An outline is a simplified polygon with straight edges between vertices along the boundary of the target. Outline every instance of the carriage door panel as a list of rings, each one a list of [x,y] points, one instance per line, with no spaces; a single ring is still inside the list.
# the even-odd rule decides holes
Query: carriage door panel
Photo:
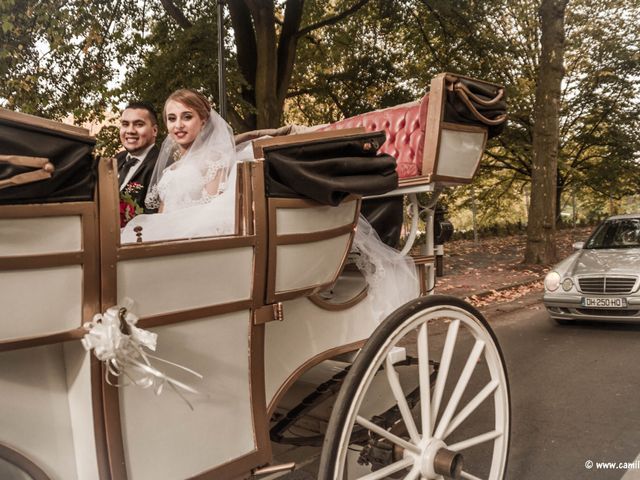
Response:
[[[186,367],[202,375],[202,380],[173,365],[151,359],[153,365],[167,375],[199,392],[177,392],[166,383],[161,394],[157,396],[152,388],[146,389],[131,385],[116,388],[105,384],[106,428],[113,476],[138,480],[171,480],[179,478],[235,479],[268,460],[262,367],[262,331],[252,324],[257,241],[255,234],[119,245],[118,227],[107,223],[117,217],[106,210],[117,203],[108,197],[115,194],[115,183],[106,185],[103,179],[114,178],[114,166],[103,162],[101,169],[101,210],[103,308],[133,300],[132,312],[139,316],[138,327],[157,333],[157,351],[150,353],[164,360]]]
[[[119,261],[117,268],[118,303],[122,304],[127,296],[135,301],[134,312],[141,317],[139,325],[158,334],[158,357],[192,369],[204,376],[203,380],[162,364],[156,364],[162,371],[197,389],[201,394],[184,393],[184,400],[169,387],[158,397],[151,389],[128,387],[119,389],[121,425],[128,477],[132,479],[165,479],[188,478],[242,456],[256,449],[253,433],[249,367],[249,330],[251,318],[249,307],[252,283],[253,251],[251,246],[217,249],[218,243],[229,243],[224,239],[210,240],[207,250],[171,255],[158,255]],[[135,247],[125,247],[120,257],[136,256]],[[189,248],[189,242],[182,242],[182,248]],[[197,241],[197,249],[201,248],[202,241]],[[246,242],[236,238],[235,244]],[[185,399],[193,405],[192,411]]]
[[[192,411],[183,399],[168,387],[159,397],[150,389],[120,388],[120,411],[127,472],[130,479],[174,479],[191,477],[238,458],[256,449],[253,432],[250,385],[247,329],[250,319],[248,310],[151,328],[159,337],[157,356],[194,369],[204,376],[204,380],[192,379],[169,367],[162,367],[164,371],[196,388],[201,395],[185,394],[185,398],[194,406]]]
[[[81,264],[82,246],[82,225],[80,215],[32,218],[0,218],[0,254],[7,262],[12,258],[16,268],[0,271],[0,289],[2,293],[2,307],[5,312],[11,312],[11,318],[0,323],[0,341],[55,334],[77,329],[82,323],[83,269]]]
[[[314,292],[335,282],[343,266],[352,242],[359,209],[359,200],[355,198],[348,199],[336,207],[325,206],[309,200],[295,199],[269,198],[268,202],[269,208],[269,255],[267,301],[272,302],[289,299]]]
[[[84,333],[80,325],[89,320],[98,307],[98,251],[97,210],[94,202],[72,202],[63,204],[49,204],[0,206],[0,303],[4,312],[0,319],[0,478],[13,478],[16,471],[37,472],[44,478],[67,480],[99,477],[96,451],[90,358],[77,340]]]

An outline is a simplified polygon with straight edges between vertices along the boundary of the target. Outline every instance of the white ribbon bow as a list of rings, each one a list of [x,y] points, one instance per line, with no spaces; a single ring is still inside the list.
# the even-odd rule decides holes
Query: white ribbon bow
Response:
[[[96,314],[91,322],[87,322],[82,326],[88,331],[81,340],[83,347],[88,351],[93,350],[94,354],[105,366],[105,379],[108,384],[117,387],[126,386],[119,379],[126,376],[133,384],[143,388],[153,388],[156,395],[161,395],[164,385],[168,384],[189,406],[193,411],[193,406],[184,396],[182,391],[199,394],[197,390],[163,373],[151,364],[151,359],[175,366],[202,379],[202,375],[188,368],[147,353],[144,348],[152,351],[156,351],[157,334],[137,327],[138,317],[132,313],[129,309],[133,302],[127,299],[124,306],[112,306],[103,314]],[[112,377],[119,380],[112,382]]]

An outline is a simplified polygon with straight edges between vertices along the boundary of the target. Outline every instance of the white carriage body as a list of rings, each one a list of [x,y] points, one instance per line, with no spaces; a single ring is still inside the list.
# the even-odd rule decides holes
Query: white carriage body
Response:
[[[360,199],[352,195],[335,208],[304,199],[267,198],[262,159],[238,165],[237,229],[233,236],[121,245],[119,238],[117,171],[113,160],[103,159],[99,163],[98,183],[93,200],[0,205],[0,298],[3,312],[0,331],[0,478],[10,477],[18,469],[37,477],[60,480],[111,479],[242,478],[271,461],[268,419],[287,390],[305,371],[322,361],[361,348],[379,322],[372,316],[364,288],[338,307],[325,304],[316,293],[335,283],[346,262],[360,209]],[[82,348],[83,324],[113,305],[122,305],[127,297],[134,299],[140,327],[158,333],[158,356],[202,373],[204,379],[193,384],[203,394],[188,398],[195,409],[191,410],[179,395],[131,386],[116,388],[105,382],[104,366]],[[422,147],[420,161],[429,157],[431,172],[401,182],[401,191],[431,190],[438,179],[451,182],[467,181],[456,177],[465,168],[451,167],[452,160],[438,173],[435,165],[447,138],[440,139],[442,131],[469,133],[465,178],[473,176],[486,140],[486,130],[475,128],[442,129],[442,112],[433,107],[428,113],[437,117],[429,125],[423,108],[423,131],[435,127],[436,143]],[[2,110],[0,120],[85,142],[90,141],[84,131]],[[427,291],[433,284],[433,251],[418,256]],[[301,137],[301,141],[350,135],[354,133],[326,132]]]

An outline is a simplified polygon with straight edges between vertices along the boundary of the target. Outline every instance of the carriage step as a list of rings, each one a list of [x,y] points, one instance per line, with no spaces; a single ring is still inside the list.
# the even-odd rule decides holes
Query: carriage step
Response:
[[[272,465],[260,468],[254,470],[251,478],[254,479],[264,476],[279,473],[290,472],[294,470],[296,465],[295,462],[286,463],[277,465]]]

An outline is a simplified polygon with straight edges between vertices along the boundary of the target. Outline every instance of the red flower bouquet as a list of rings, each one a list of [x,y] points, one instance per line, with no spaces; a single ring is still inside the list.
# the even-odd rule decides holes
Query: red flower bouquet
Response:
[[[134,197],[144,188],[140,183],[133,182],[128,184],[120,193],[119,211],[120,215],[120,227],[122,228],[132,219],[138,214],[143,213],[143,209],[137,202]]]

